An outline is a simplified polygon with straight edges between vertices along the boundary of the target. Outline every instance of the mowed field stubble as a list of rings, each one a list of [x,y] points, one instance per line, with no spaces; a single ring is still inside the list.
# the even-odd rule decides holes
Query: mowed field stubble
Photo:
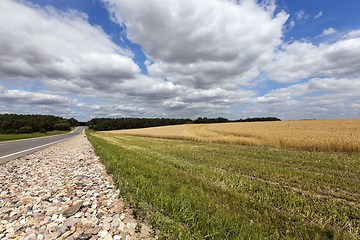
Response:
[[[205,124],[194,124],[143,129],[102,132],[86,131],[89,139],[119,188],[121,194],[133,208],[136,217],[150,222],[159,233],[160,239],[360,239],[360,161],[359,146],[360,120],[317,120],[315,121],[299,121]]]

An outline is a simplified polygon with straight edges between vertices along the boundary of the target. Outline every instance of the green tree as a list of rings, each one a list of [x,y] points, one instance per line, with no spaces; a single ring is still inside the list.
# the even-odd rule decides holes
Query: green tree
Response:
[[[32,133],[33,132],[33,128],[30,126],[25,126],[20,128],[20,133]]]
[[[5,130],[11,129],[11,123],[10,122],[5,120],[2,125],[1,127],[4,131]]]

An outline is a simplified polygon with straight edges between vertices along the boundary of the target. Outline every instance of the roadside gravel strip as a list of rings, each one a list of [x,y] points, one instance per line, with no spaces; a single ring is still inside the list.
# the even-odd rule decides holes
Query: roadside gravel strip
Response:
[[[25,240],[46,239],[64,239],[68,240],[83,239],[104,239],[108,240],[115,239],[157,239],[150,227],[143,223],[139,224],[133,217],[130,209],[125,208],[124,203],[113,183],[110,176],[106,174],[106,169],[94,152],[92,145],[87,139],[84,133],[76,137],[7,163],[0,165],[0,239],[21,239]]]

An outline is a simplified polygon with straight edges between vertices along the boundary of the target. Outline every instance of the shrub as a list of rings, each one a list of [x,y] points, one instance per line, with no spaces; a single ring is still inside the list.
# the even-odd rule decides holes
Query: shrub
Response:
[[[6,129],[8,130],[4,130],[3,133],[6,134],[13,134],[15,130],[13,129]]]
[[[20,133],[32,133],[33,132],[33,128],[30,126],[26,126],[22,127],[19,129]]]

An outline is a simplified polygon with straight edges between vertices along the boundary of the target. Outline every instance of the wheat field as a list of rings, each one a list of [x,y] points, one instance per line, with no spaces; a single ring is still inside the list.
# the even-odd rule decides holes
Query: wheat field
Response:
[[[198,141],[220,143],[229,143],[234,144],[267,146],[279,148],[292,148],[301,150],[324,151],[355,152],[360,152],[360,119],[347,119],[343,120],[308,120],[290,121],[268,122],[248,122],[209,124],[192,124],[158,127],[139,129],[108,131],[108,133],[124,135],[140,136],[149,137]]]

